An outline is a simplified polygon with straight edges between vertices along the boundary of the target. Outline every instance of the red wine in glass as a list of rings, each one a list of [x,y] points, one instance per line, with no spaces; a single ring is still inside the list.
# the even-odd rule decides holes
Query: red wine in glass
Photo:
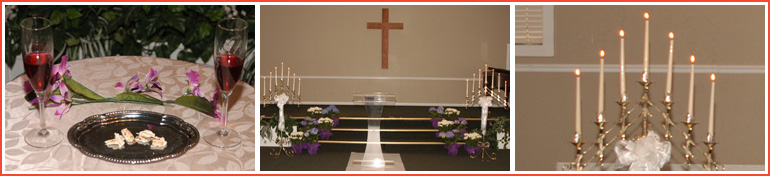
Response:
[[[243,63],[241,58],[235,55],[225,54],[227,55],[221,55],[217,57],[216,56],[215,65],[218,85],[222,91],[228,92],[233,90],[237,81],[240,77],[243,66]]]
[[[51,59],[49,54],[44,52],[33,52],[27,54],[23,59],[23,63],[25,70],[26,74],[29,78],[33,88],[37,91],[43,91],[47,88],[48,82],[51,76],[52,64],[48,61]]]

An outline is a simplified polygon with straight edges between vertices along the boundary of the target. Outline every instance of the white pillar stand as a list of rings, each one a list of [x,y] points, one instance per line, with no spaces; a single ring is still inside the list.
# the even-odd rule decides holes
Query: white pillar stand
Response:
[[[478,104],[481,106],[481,126],[482,136],[485,136],[487,123],[488,109],[492,104],[491,99],[492,101],[492,97],[490,96],[486,96],[479,98]]]
[[[283,94],[277,95],[273,98],[276,100],[277,105],[279,109],[279,122],[277,128],[279,128],[279,131],[283,132],[285,128],[284,111],[283,112],[284,106],[287,102],[288,102],[289,98],[285,93],[281,93]],[[280,133],[279,136],[280,138]]]

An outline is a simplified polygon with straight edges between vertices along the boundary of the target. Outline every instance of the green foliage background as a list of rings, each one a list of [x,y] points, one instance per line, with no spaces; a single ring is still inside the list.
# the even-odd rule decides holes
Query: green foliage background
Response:
[[[64,55],[69,55],[69,60],[77,60],[86,58],[123,55],[138,55],[149,56],[154,54],[158,57],[169,58],[181,43],[185,48],[179,52],[176,59],[191,62],[201,60],[205,63],[212,59],[213,49],[214,31],[218,20],[228,17],[224,6],[188,5],[176,5],[160,6],[146,5],[142,6],[130,5],[59,6],[45,5],[32,5],[30,6],[18,6],[12,11],[17,15],[12,19],[6,19],[5,56],[5,62],[10,67],[14,65],[15,58],[21,54],[20,39],[20,23],[24,18],[36,16],[51,19],[55,45],[54,53],[57,59]],[[238,13],[234,17],[245,19],[250,24],[248,46],[249,50],[241,79],[253,86],[254,82],[254,69],[255,7],[251,5],[237,6],[228,14]]]

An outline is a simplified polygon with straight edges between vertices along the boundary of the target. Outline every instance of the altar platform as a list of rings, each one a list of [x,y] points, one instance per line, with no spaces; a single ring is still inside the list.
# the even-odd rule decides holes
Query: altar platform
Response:
[[[380,131],[383,153],[395,153],[400,155],[405,171],[510,171],[510,151],[506,149],[496,150],[497,160],[481,162],[481,157],[472,159],[462,148],[456,157],[448,156],[447,151],[440,139],[436,137],[437,130],[432,127],[427,106],[385,106],[382,114]],[[331,131],[335,134],[327,140],[319,140],[321,145],[317,155],[300,154],[290,158],[284,155],[277,158],[270,156],[269,152],[278,147],[267,145],[260,145],[260,171],[298,171],[302,170],[325,171],[345,171],[351,156],[351,152],[365,152],[367,140],[367,120],[365,107],[356,105],[341,105],[336,107],[340,110],[340,124]],[[452,107],[461,111],[460,116],[468,119],[468,129],[475,129],[480,127],[480,107]],[[317,106],[324,107],[328,105],[286,105],[284,114],[293,118],[304,118],[309,107]],[[493,121],[500,116],[509,116],[509,110],[499,107],[490,107],[489,122]],[[269,117],[278,111],[274,105],[269,104],[264,107],[260,105],[261,115]]]

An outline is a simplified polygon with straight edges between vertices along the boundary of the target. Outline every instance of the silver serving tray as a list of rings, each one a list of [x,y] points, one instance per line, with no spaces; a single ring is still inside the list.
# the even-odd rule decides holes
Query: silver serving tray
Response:
[[[74,125],[70,128],[67,135],[69,142],[87,156],[98,158],[117,163],[138,164],[157,162],[165,159],[177,157],[182,155],[195,146],[199,141],[199,131],[192,125],[185,122],[180,118],[176,116],[146,111],[131,110],[127,111],[117,111],[103,114],[93,115]],[[149,145],[142,145],[137,143],[132,145],[126,144],[124,148],[119,150],[115,150],[106,146],[104,141],[114,138],[114,133],[120,133],[120,129],[127,128],[136,136],[138,132],[150,128],[157,136],[164,137],[167,142],[167,147],[162,150],[152,150]]]

